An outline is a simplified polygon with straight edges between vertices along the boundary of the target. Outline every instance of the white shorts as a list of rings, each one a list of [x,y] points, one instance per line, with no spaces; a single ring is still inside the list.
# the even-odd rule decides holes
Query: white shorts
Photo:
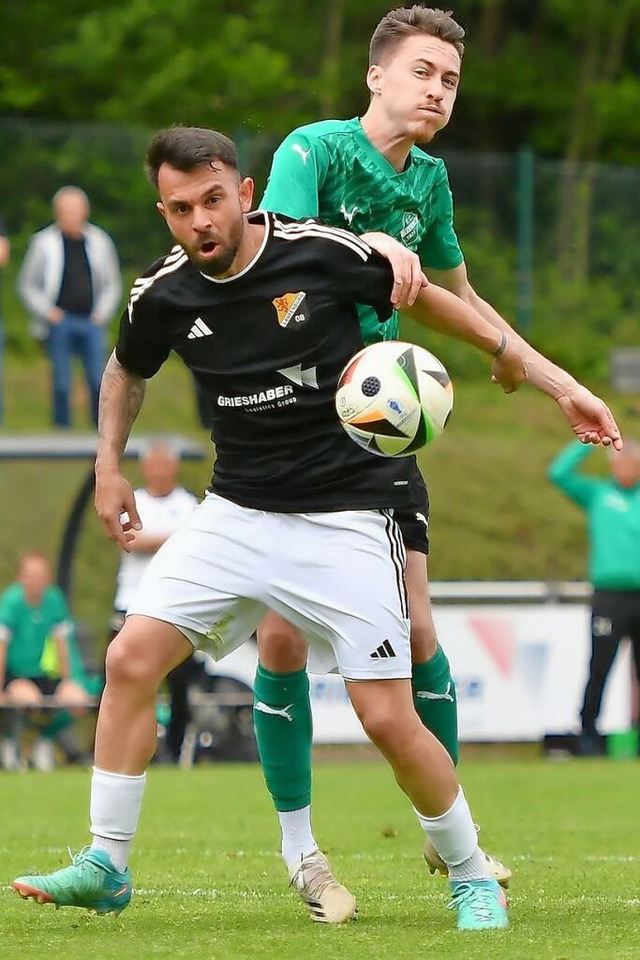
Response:
[[[170,537],[150,562],[127,613],[149,616],[176,625],[195,646],[205,648],[218,660],[250,638],[268,608],[276,612],[302,631],[309,644],[309,672],[325,673],[337,668],[344,678],[357,680],[411,677],[408,605],[404,581],[405,552],[399,529],[388,511],[346,511],[312,514],[269,513],[243,507],[210,493],[181,529]]]

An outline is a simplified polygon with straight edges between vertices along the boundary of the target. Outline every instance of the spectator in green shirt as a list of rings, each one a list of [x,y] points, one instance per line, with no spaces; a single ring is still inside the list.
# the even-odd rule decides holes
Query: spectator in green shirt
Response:
[[[82,707],[88,703],[88,693],[70,677],[69,636],[72,626],[70,613],[64,596],[58,587],[52,584],[51,566],[45,555],[30,551],[20,559],[17,578],[0,596],[0,703],[15,709],[12,735],[4,739],[2,745],[2,763],[6,769],[18,769],[20,750],[19,737],[21,722],[26,711],[38,710],[44,697],[54,697],[61,707]],[[53,767],[53,747],[49,738],[37,738],[32,755],[34,765],[43,770]]]
[[[601,752],[597,726],[605,686],[621,640],[629,637],[633,647],[636,672],[640,682],[640,445],[626,441],[623,451],[610,451],[610,476],[605,478],[580,472],[580,465],[591,453],[592,447],[575,442],[560,452],[550,466],[549,477],[554,484],[586,513],[589,545],[589,578],[593,588],[591,611],[591,659],[581,712],[582,732],[580,747],[583,754]]]

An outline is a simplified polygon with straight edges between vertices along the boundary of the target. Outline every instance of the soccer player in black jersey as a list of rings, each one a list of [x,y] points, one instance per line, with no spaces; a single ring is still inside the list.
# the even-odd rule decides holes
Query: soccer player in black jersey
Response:
[[[158,133],[148,150],[148,170],[160,194],[159,208],[179,245],[135,282],[102,383],[96,475],[96,510],[108,534],[126,551],[140,525],[131,486],[120,472],[120,459],[143,398],[145,385],[174,349],[194,372],[213,401],[216,460],[209,493],[187,523],[153,557],[122,629],[107,651],[107,680],[99,713],[91,794],[91,845],[75,857],[72,865],[48,875],[19,877],[13,885],[20,895],[55,904],[89,907],[103,913],[122,911],[132,897],[128,857],[142,802],[146,767],[155,747],[155,698],[162,678],[201,644],[220,657],[248,638],[267,609],[275,609],[302,630],[310,645],[310,669],[327,670],[337,663],[363,728],[385,756],[425,831],[448,866],[459,929],[493,929],[508,925],[504,893],[488,873],[469,808],[446,750],[422,725],[412,704],[408,609],[403,577],[404,548],[391,511],[414,503],[415,490],[400,463],[371,456],[349,440],[336,419],[333,399],[337,374],[362,343],[355,304],[366,302],[387,318],[393,279],[388,262],[347,231],[251,210],[253,184],[239,175],[234,143],[214,131],[178,127]],[[510,392],[528,377],[518,346],[452,294],[430,284],[421,291],[411,312],[419,322],[458,337],[493,357],[493,376]],[[297,888],[316,918],[330,922],[357,914],[353,897],[347,914],[324,884],[326,861],[318,850]],[[574,431],[583,441],[621,446],[620,435],[611,413],[599,399],[583,389],[576,403]],[[555,384],[534,369],[533,385],[553,396]],[[374,656],[383,643],[388,657]]]

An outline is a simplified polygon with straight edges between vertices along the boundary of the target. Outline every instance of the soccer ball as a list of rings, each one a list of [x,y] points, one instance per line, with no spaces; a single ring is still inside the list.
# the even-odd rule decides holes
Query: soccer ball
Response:
[[[439,436],[447,423],[453,404],[453,390],[450,378],[443,364],[426,349],[401,341],[384,341],[367,346],[350,360],[339,377],[335,399],[336,409],[343,427],[352,440],[372,453],[386,457],[400,457],[410,455]]]

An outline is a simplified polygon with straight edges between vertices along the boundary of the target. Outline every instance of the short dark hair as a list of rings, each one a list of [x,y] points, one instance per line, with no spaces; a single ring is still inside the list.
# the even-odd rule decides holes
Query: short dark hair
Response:
[[[378,24],[371,38],[369,50],[369,66],[381,63],[407,37],[420,34],[425,34],[453,44],[462,59],[464,51],[463,39],[466,31],[452,18],[452,12],[420,5],[393,9],[388,12]]]
[[[176,126],[159,131],[154,135],[147,149],[145,167],[148,177],[154,186],[158,188],[158,170],[164,162],[182,172],[188,172],[201,165],[220,162],[239,172],[239,165],[237,149],[233,141],[224,134],[208,128],[180,126]]]

